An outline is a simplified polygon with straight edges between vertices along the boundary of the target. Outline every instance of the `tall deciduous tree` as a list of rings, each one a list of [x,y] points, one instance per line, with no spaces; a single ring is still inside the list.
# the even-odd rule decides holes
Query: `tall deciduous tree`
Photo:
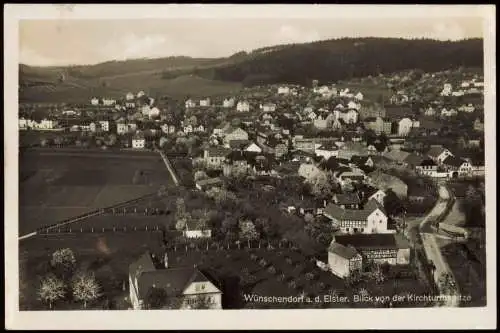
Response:
[[[42,279],[40,287],[38,291],[38,298],[44,302],[49,304],[49,308],[52,309],[53,303],[58,300],[65,298],[65,285],[63,281],[59,279],[53,274],[50,274]]]
[[[56,251],[52,254],[51,263],[52,267],[56,270],[58,276],[64,279],[68,278],[73,272],[76,266],[76,260],[75,256],[73,252],[70,248],[63,248],[65,249],[60,249]]]
[[[91,272],[78,272],[74,277],[72,283],[73,296],[75,300],[83,302],[84,308],[86,308],[88,303],[97,299],[102,295],[100,289],[101,289],[99,284],[95,278],[95,275]]]
[[[240,238],[246,240],[251,240],[258,239],[260,235],[256,229],[255,225],[251,220],[243,219],[239,221],[240,234],[239,232],[239,234]]]

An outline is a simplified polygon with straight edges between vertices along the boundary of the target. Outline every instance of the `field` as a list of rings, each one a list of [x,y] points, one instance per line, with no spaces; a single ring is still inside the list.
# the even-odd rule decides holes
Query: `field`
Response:
[[[223,308],[295,308],[299,307],[314,308],[326,308],[377,307],[388,306],[378,302],[372,303],[354,303],[354,297],[362,287],[372,296],[391,296],[402,293],[423,294],[427,292],[425,288],[417,278],[392,278],[378,285],[373,281],[363,281],[357,286],[347,286],[344,281],[331,273],[323,271],[300,252],[289,249],[253,249],[251,250],[217,250],[201,251],[195,250],[186,252],[182,250],[168,251],[170,267],[190,265],[197,265],[201,268],[213,272],[224,284]],[[307,304],[303,303],[273,303],[251,302],[245,299],[245,295],[253,295],[265,296],[299,296],[304,294],[313,299],[318,296],[323,300],[325,295],[331,295],[347,296],[350,302],[339,302],[335,303],[323,302]],[[409,304],[414,307],[420,304]]]
[[[143,90],[147,81],[148,93],[152,95],[159,94],[167,95],[177,97],[181,97],[189,95],[193,97],[203,97],[221,95],[234,94],[243,88],[240,83],[212,80],[193,75],[180,76],[172,79],[168,79],[162,78],[162,74],[157,71],[156,73],[147,72],[139,73],[132,73],[124,75],[94,79],[71,79],[75,82],[51,83],[47,83],[40,85],[20,88],[19,99],[20,102],[71,102],[76,103],[87,102],[94,96],[108,96],[112,98],[123,98],[128,91],[135,92]],[[102,84],[106,81],[106,87]]]
[[[109,206],[155,192],[162,186],[171,184],[171,178],[160,157],[151,153],[142,155],[124,153],[82,152],[62,152],[37,150],[22,152],[19,157],[20,165],[20,184],[19,188],[20,214],[19,233],[24,234],[46,224],[51,224],[61,220],[103,207]]]
[[[485,260],[486,254],[486,250],[477,246],[478,242],[474,240],[468,240],[466,244],[458,243],[452,243],[442,248],[443,254],[451,268],[457,281],[460,291],[463,296],[471,296],[471,301],[460,305],[464,307],[486,306],[486,265]]]
[[[98,309],[103,307],[106,301],[114,303],[113,308],[122,309],[128,309],[128,304],[124,299],[128,292],[128,266],[147,250],[154,252],[160,252],[162,248],[161,232],[134,232],[130,233],[107,233],[59,235],[37,236],[20,242],[19,261],[20,296],[20,310],[44,310],[48,307],[39,301],[36,294],[41,278],[47,273],[51,254],[58,249],[71,248],[75,254],[78,268],[92,270],[95,274],[97,279],[100,283],[105,297],[89,307]],[[55,303],[55,309],[81,309],[83,305],[69,301]],[[125,282],[125,290],[122,289]]]

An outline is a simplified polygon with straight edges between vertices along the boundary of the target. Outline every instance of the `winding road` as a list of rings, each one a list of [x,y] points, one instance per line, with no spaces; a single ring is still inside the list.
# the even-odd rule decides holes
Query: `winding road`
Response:
[[[447,273],[453,277],[453,274],[448,264],[444,258],[436,241],[436,235],[432,227],[432,223],[442,214],[445,212],[448,203],[451,198],[450,194],[446,187],[440,184],[439,189],[439,199],[436,205],[426,217],[422,221],[419,226],[419,230],[422,240],[426,256],[429,261],[432,261],[435,267],[434,274],[434,279],[441,295],[447,295],[437,282],[439,278],[442,274]],[[447,307],[458,307],[459,303],[458,297],[447,297],[442,306]]]

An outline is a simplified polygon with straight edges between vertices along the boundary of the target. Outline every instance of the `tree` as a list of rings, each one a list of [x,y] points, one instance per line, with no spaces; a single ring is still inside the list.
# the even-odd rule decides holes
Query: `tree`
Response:
[[[201,180],[208,179],[208,176],[205,171],[201,170],[199,170],[195,172],[194,176],[194,180],[197,181]]]
[[[65,249],[60,249],[56,251],[52,254],[51,262],[51,266],[56,270],[57,274],[60,278],[67,279],[73,272],[75,268],[76,264],[76,259],[74,254],[72,250],[68,248],[63,248]]]
[[[451,295],[456,294],[457,290],[455,281],[451,275],[451,274],[447,272],[444,272],[439,276],[438,281],[438,285],[441,290],[445,294]]]
[[[145,298],[145,304],[147,309],[160,309],[164,307],[167,303],[167,294],[164,288],[150,287],[147,292]]]
[[[179,197],[179,198],[176,199],[176,219],[180,219],[184,217],[186,213],[186,208],[184,199]]]
[[[322,172],[318,172],[317,174],[307,180],[307,181],[311,186],[311,193],[316,197],[320,199],[325,199],[331,196],[333,190],[333,186],[331,181],[326,173]]]
[[[168,142],[168,138],[164,137],[161,137],[159,141],[159,146],[160,148],[164,148]]]
[[[310,213],[306,213],[304,216],[304,218],[305,222],[310,223],[314,222],[315,220],[314,216]]]
[[[59,279],[53,274],[50,274],[42,279],[40,287],[38,291],[38,295],[40,300],[49,304],[49,308],[52,309],[52,306],[55,301],[65,298],[65,289],[66,287],[63,281]]]
[[[82,301],[85,309],[87,307],[87,303],[93,301],[97,299],[102,295],[100,291],[100,286],[96,280],[94,274],[91,272],[78,272],[73,279],[72,283],[73,297],[78,301]]]
[[[260,236],[257,230],[256,229],[255,225],[251,220],[243,219],[239,221],[239,225],[240,231],[239,236],[241,239],[248,240],[254,240],[259,238]]]
[[[392,190],[393,189],[389,189],[386,191],[386,195],[383,200],[384,204],[384,207],[389,216],[396,216],[404,212],[405,211],[405,207],[403,203]]]

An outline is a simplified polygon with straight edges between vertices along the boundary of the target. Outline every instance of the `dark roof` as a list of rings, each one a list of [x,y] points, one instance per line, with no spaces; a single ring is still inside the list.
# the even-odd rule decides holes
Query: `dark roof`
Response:
[[[358,255],[358,253],[354,247],[350,246],[345,246],[341,244],[334,242],[332,242],[329,247],[328,251],[336,254],[348,260],[353,258]]]
[[[324,215],[328,217],[332,217],[338,220],[362,221],[366,220],[373,211],[378,208],[383,210],[376,200],[370,200],[368,204],[362,210],[350,209],[344,209],[335,204],[331,203],[327,205],[327,206],[324,210]]]
[[[369,157],[370,156],[361,156],[355,155],[351,157],[351,162],[359,166],[362,165],[364,165],[367,161]]]
[[[135,262],[129,265],[129,275],[135,278],[144,272],[154,271],[156,269],[153,262],[151,256],[151,252],[147,251]]]
[[[437,164],[431,159],[424,159],[420,164],[420,166],[436,166]]]
[[[250,141],[248,140],[230,140],[228,143],[231,149],[243,149],[247,147]]]
[[[445,160],[444,158],[443,164],[456,167],[460,167],[462,164],[466,162],[466,161],[460,158],[453,156],[448,156]]]
[[[231,151],[231,150],[221,146],[212,146],[207,149],[208,151],[209,157],[216,157],[216,156],[220,157],[224,157],[228,155]]]
[[[437,157],[444,152],[445,148],[441,147],[431,147],[427,153],[427,155],[433,157]]]
[[[359,204],[360,200],[359,196],[355,193],[351,192],[352,193],[335,194],[333,199],[335,203],[339,205],[352,204]]]
[[[213,185],[222,183],[222,181],[220,178],[216,177],[217,178],[212,178],[200,180],[199,179],[196,183],[197,185],[202,186]]]
[[[408,164],[413,166],[420,165],[424,159],[422,156],[414,154],[415,153],[410,153],[404,160],[404,162],[408,163]]]
[[[336,242],[345,246],[351,245],[357,249],[361,250],[382,249],[402,249],[409,248],[408,242],[403,239],[401,235],[395,234],[350,234],[348,235],[334,235],[335,242]]]
[[[186,288],[189,285],[194,282],[211,282],[202,272],[195,267],[181,267],[177,268],[173,268],[163,269],[142,273],[139,277],[137,282],[139,297],[144,300],[150,288],[153,287],[164,289],[167,293],[167,295],[180,296]]]
[[[397,119],[412,116],[414,116],[414,113],[411,108],[407,107],[395,106],[386,106],[386,118]]]

